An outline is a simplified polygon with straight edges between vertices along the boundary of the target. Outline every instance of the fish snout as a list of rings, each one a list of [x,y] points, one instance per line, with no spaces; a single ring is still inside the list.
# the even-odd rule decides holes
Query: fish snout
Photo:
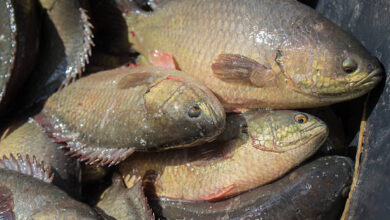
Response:
[[[322,145],[322,143],[324,143],[327,138],[329,134],[329,129],[327,125],[323,122],[322,122],[314,126],[313,126],[310,132],[312,137],[310,138],[312,142],[315,142],[317,146],[318,145]]]

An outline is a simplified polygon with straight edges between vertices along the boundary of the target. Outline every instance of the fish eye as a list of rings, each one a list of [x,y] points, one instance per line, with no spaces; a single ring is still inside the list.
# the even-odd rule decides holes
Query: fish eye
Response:
[[[297,123],[302,124],[307,122],[308,118],[306,115],[302,114],[298,114],[294,116],[294,119]]]
[[[357,62],[354,59],[350,58],[346,58],[343,62],[342,64],[343,68],[344,71],[348,74],[355,72],[357,70],[358,66]]]
[[[190,118],[196,118],[200,116],[201,114],[201,109],[198,105],[194,105],[190,107],[187,113]]]

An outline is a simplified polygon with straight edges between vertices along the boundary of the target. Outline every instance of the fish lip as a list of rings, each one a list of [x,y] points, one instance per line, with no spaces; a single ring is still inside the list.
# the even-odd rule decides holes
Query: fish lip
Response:
[[[314,134],[312,137],[305,141],[305,143],[309,143],[313,141],[319,137],[320,136],[322,136],[321,141],[320,139],[318,143],[323,143],[327,138],[329,133],[329,129],[326,125],[322,124],[318,124],[320,125],[312,126],[310,127],[312,128],[308,130],[311,131],[312,131],[317,128],[325,128],[325,132],[324,133],[322,129],[319,129],[319,131],[315,133]],[[317,144],[320,145],[322,144]]]
[[[374,70],[370,72],[367,76],[360,80],[355,83],[354,82],[354,86],[364,85],[365,84],[370,83],[377,84],[380,80],[381,82],[382,76],[382,68],[377,68]]]
[[[322,131],[324,131],[323,129],[319,129],[317,133],[316,131],[313,136],[313,137],[310,138],[306,141],[308,142],[312,141],[312,140],[321,135],[325,136],[324,137],[323,141],[324,140],[326,139],[329,133],[329,128],[324,124],[313,124],[313,125],[308,127],[301,131],[309,132],[307,131],[312,131],[318,128],[324,128],[325,130],[325,132]]]

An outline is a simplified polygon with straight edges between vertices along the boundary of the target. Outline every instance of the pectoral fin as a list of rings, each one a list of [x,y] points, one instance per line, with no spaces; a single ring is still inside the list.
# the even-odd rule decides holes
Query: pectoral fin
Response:
[[[220,54],[214,61],[211,67],[215,75],[219,78],[224,81],[235,82],[249,82],[254,85],[258,87],[265,87],[269,86],[274,85],[276,78],[276,73],[272,69],[265,66],[250,58],[241,55],[235,54]]]
[[[201,199],[208,201],[213,200],[217,200],[226,197],[231,190],[234,189],[235,185],[236,184],[233,184],[226,186],[212,193],[205,195],[201,196]]]
[[[152,73],[144,72],[139,72],[141,73],[137,73],[129,74],[125,76],[118,82],[117,87],[119,89],[125,89],[133,87],[140,86],[138,85],[150,84],[152,79]]]
[[[153,50],[152,52],[151,50],[151,55],[149,58],[149,62],[154,66],[162,67],[167,69],[171,69],[173,70],[177,69],[176,63],[172,55],[168,53],[163,52],[158,50]]]

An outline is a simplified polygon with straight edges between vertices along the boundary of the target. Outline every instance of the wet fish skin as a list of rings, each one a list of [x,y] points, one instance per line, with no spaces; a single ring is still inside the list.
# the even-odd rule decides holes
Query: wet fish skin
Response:
[[[229,199],[215,203],[167,200],[149,201],[152,208],[156,215],[168,219],[202,219],[206,220],[211,219],[266,219],[336,219],[342,210],[345,199],[346,191],[347,187],[351,184],[353,172],[353,163],[348,157],[334,156],[329,156],[318,159],[298,168],[283,178],[267,185],[263,186]]]
[[[104,211],[104,213],[118,220],[154,220],[155,218],[149,206],[143,190],[142,184],[142,180],[140,178],[133,188],[128,189],[124,184],[122,178],[119,173],[114,173],[113,179],[113,183],[101,196],[101,198],[97,205],[97,207]]]
[[[80,174],[81,176],[80,166],[76,159],[65,156],[65,150],[59,149],[60,144],[53,142],[47,135],[41,127],[31,119],[25,120],[15,121],[9,125],[7,127],[0,140],[0,155],[4,155],[8,157],[12,154],[17,155],[17,154],[26,155],[26,154],[35,155],[38,161],[44,161],[55,172],[53,184],[57,186],[71,195],[77,198],[81,195]]]
[[[35,63],[38,51],[39,41],[39,20],[40,18],[37,5],[34,0],[7,0],[1,1],[0,8],[0,15],[2,22],[0,25],[0,81],[0,116],[4,117],[11,112],[16,103],[15,98],[25,81],[28,77]]]
[[[203,0],[163,1],[157,5],[153,13],[144,13],[135,9],[131,0],[117,0],[118,4],[124,12],[129,28],[129,39],[135,49],[143,55],[150,64],[154,61],[154,50],[172,54],[178,67],[202,82],[216,94],[226,108],[267,108],[290,109],[318,107],[355,98],[366,93],[380,81],[382,69],[378,61],[354,38],[310,8],[294,0],[254,0],[242,2],[231,0]]]
[[[4,168],[0,168],[0,189],[10,191],[12,198],[6,198],[13,200],[13,208],[12,210],[15,215],[16,219],[85,219],[102,219],[92,208],[84,204],[73,199],[54,185],[50,184],[50,180],[45,180],[45,182],[37,178],[17,171]],[[21,167],[26,164],[35,164],[27,161],[25,158],[23,162],[19,162],[19,166]],[[41,172],[46,173],[45,168],[38,165],[38,173]],[[0,206],[3,200],[0,202]]]
[[[118,163],[130,155],[133,151],[160,150],[171,148],[192,146],[213,140],[223,130],[225,123],[225,112],[217,98],[205,87],[196,81],[182,74],[178,71],[152,67],[142,68],[120,68],[91,75],[81,79],[59,92],[51,96],[46,103],[42,111],[35,119],[40,124],[59,141],[66,142],[71,154],[78,156],[89,164],[101,162],[100,165],[113,164]]]
[[[328,132],[326,125],[314,116],[304,115],[298,112],[285,110],[277,111],[254,110],[238,115],[232,115],[227,120],[238,121],[242,119],[239,137],[225,142],[214,142],[207,145],[188,149],[180,149],[156,153],[139,153],[120,164],[119,170],[128,188],[133,186],[134,180],[140,177],[152,175],[146,182],[152,182],[154,189],[150,187],[145,189],[154,191],[155,197],[196,201],[203,200],[218,200],[238,194],[269,182],[281,176],[289,170],[299,164],[314,153],[326,139]],[[296,118],[305,117],[304,122],[298,123]],[[231,134],[235,132],[225,131]]]

